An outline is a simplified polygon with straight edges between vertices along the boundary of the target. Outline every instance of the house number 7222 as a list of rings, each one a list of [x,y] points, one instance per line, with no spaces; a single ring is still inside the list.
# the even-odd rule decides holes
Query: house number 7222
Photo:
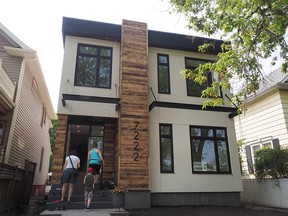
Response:
[[[133,152],[134,157],[133,161],[139,161],[138,156],[139,158],[139,141],[138,143],[139,137],[139,132],[137,128],[139,124],[139,122],[138,121],[134,121],[135,125],[134,130],[133,128],[134,139],[133,137],[134,143],[134,154]]]

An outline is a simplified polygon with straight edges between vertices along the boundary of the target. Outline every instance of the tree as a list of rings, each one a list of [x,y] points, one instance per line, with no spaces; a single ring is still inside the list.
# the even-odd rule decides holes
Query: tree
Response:
[[[50,155],[49,172],[53,171],[52,170],[53,162],[54,158],[55,144],[57,130],[58,124],[58,120],[56,119],[54,120],[52,120],[52,128],[49,129],[49,132],[50,142],[52,154]]]
[[[169,0],[171,7],[171,11],[184,14],[188,22],[188,27],[210,37],[210,36],[218,34],[224,42],[221,47],[223,51],[218,54],[218,60],[215,62],[203,64],[194,70],[183,70],[181,73],[185,78],[192,79],[200,85],[207,82],[207,71],[212,71],[218,73],[219,80],[215,82],[202,91],[202,97],[213,98],[206,102],[203,106],[210,105],[214,106],[224,101],[218,95],[218,88],[227,89],[231,87],[229,81],[233,77],[238,77],[242,83],[242,91],[238,92],[234,99],[239,99],[244,94],[255,92],[259,87],[259,83],[264,80],[264,75],[260,61],[264,59],[271,59],[272,66],[281,59],[282,63],[282,72],[288,73],[288,49],[285,35],[287,40],[288,12],[288,0],[188,0]],[[204,52],[209,48],[213,47],[212,43],[208,44],[204,44],[198,47],[200,52]],[[280,59],[278,59],[275,50],[280,50]]]

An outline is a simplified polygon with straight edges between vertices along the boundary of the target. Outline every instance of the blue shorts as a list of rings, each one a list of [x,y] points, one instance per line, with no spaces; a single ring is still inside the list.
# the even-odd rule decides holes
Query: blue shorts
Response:
[[[63,175],[63,183],[70,183],[75,184],[76,182],[76,178],[73,174],[73,168],[68,168],[64,170]]]
[[[92,176],[93,175],[99,175],[101,167],[101,165],[99,164],[89,164],[89,167],[93,168]]]

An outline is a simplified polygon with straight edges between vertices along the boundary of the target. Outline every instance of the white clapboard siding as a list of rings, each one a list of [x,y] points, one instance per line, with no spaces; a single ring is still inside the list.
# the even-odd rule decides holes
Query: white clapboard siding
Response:
[[[35,96],[31,89],[32,80],[33,78],[28,68],[26,66],[25,73],[23,83],[21,87],[22,88],[17,90],[20,91],[20,95],[17,107],[16,119],[10,154],[9,161],[10,164],[14,164],[22,166],[25,159],[27,159],[32,162],[37,163],[34,181],[33,185],[44,185],[47,178],[47,173],[49,164],[50,152],[50,145],[48,129],[49,129],[49,121],[50,120],[46,119],[46,123],[42,129],[40,125],[42,114],[43,102],[39,100],[40,98],[39,96]],[[41,150],[44,146],[44,151],[42,167],[42,172],[39,172],[39,167],[41,156]]]
[[[265,137],[278,138],[281,146],[288,146],[287,121],[288,123],[288,95],[286,91],[281,91],[277,90],[269,94],[265,95],[265,97],[257,98],[253,101],[246,105],[243,114],[240,115],[234,118],[235,122],[235,129],[237,140],[244,139],[245,144],[249,144],[257,141],[257,140],[265,138]],[[242,161],[242,169],[246,174],[248,171],[247,161],[245,145],[241,151]]]

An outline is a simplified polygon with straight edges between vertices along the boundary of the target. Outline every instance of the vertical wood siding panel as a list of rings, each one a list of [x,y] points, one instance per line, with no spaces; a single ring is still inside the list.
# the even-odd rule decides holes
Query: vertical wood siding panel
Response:
[[[148,132],[148,120],[149,116],[148,107],[148,46],[147,25],[143,23],[134,22],[123,20],[122,27],[121,52],[120,92],[121,102],[119,124],[119,161],[118,180],[120,184],[125,185],[130,189],[143,190],[149,190],[149,155]]]

